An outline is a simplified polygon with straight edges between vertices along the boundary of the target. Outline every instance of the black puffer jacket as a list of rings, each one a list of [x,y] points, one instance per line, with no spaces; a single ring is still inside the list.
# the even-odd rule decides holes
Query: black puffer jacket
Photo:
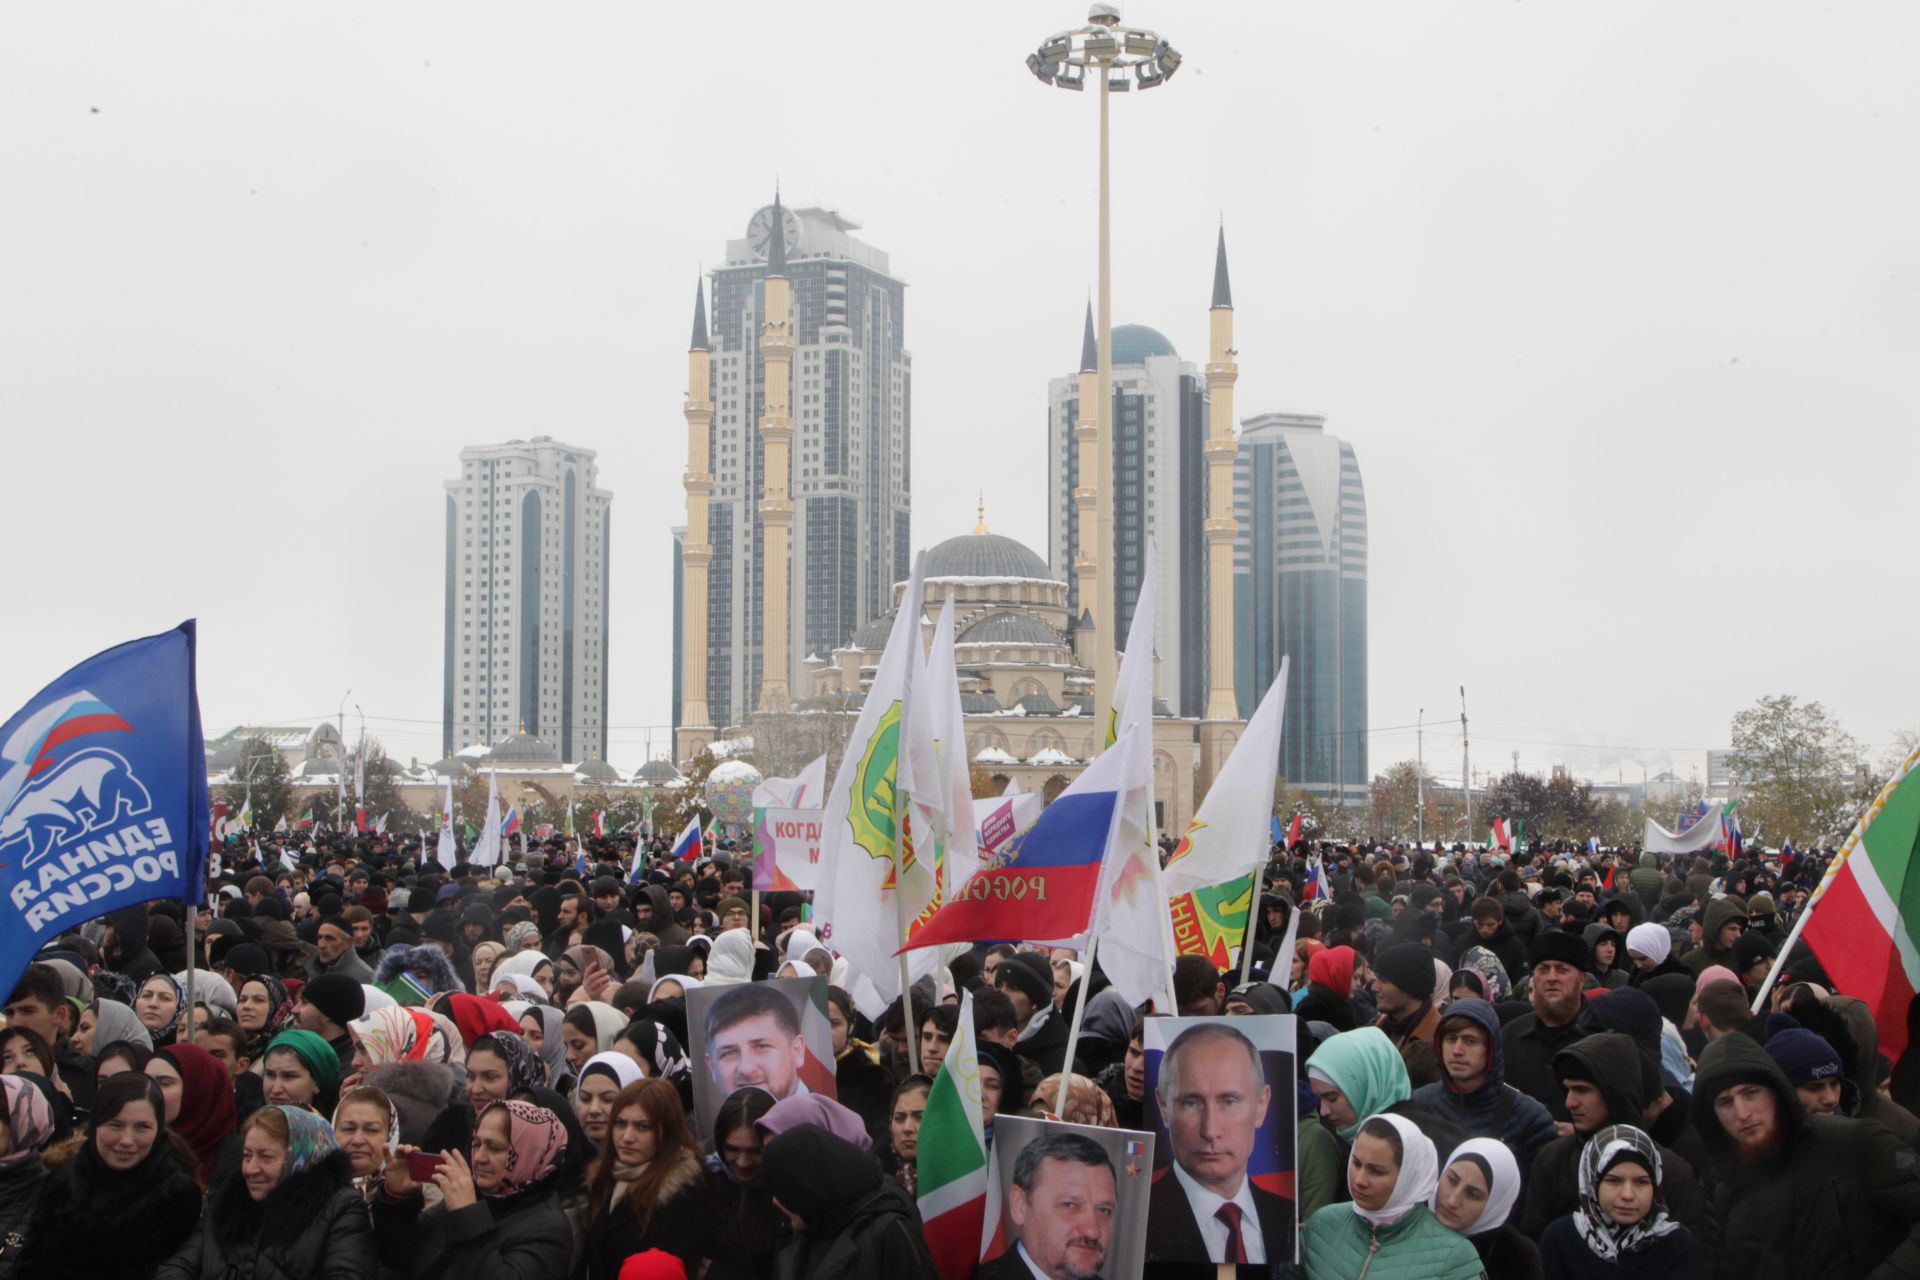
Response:
[[[883,1177],[871,1156],[820,1128],[803,1125],[780,1135],[767,1144],[765,1156],[766,1179],[773,1195],[807,1225],[776,1259],[775,1276],[784,1280],[936,1280],[937,1270],[925,1243],[917,1207],[898,1185]]]
[[[44,1163],[37,1154],[31,1154],[0,1168],[0,1280],[9,1280],[15,1274],[41,1193],[48,1177]]]
[[[377,1262],[364,1200],[351,1183],[351,1165],[345,1153],[336,1150],[311,1168],[284,1180],[261,1201],[254,1201],[237,1169],[218,1188],[199,1227],[183,1249],[157,1271],[158,1280],[361,1280],[374,1274]]]
[[[203,1199],[197,1182],[173,1147],[162,1139],[138,1166],[123,1172],[112,1171],[98,1157],[90,1140],[82,1143],[77,1154],[48,1178],[41,1193],[17,1274],[24,1280],[70,1280],[77,1277],[112,1277],[116,1280],[143,1280],[179,1250],[198,1225]]]
[[[698,1158],[685,1151],[659,1188],[658,1198],[645,1222],[630,1195],[595,1219],[587,1232],[585,1252],[588,1280],[616,1280],[626,1257],[655,1248],[679,1258],[690,1277],[696,1275],[707,1250],[707,1238],[710,1227],[704,1180]]]
[[[574,1246],[574,1231],[559,1203],[554,1186],[557,1175],[552,1175],[511,1196],[479,1199],[475,1204],[450,1212],[442,1203],[423,1209],[424,1199],[418,1192],[397,1202],[377,1193],[372,1200],[372,1219],[382,1267],[387,1273],[423,1280],[460,1276],[461,1280],[547,1280],[568,1274]]]
[[[1737,1277],[1741,1280],[1839,1280],[1842,1276],[1888,1280],[1920,1274],[1920,1174],[1913,1151],[1877,1121],[1806,1115],[1785,1075],[1768,1054],[1747,1036],[1736,1034],[1717,1038],[1701,1055],[1693,1097],[1693,1119],[1709,1158],[1702,1177],[1708,1215],[1700,1231],[1705,1278]],[[1714,1100],[1726,1089],[1745,1083],[1761,1083],[1773,1093],[1786,1136],[1773,1160],[1742,1164],[1714,1110]]]

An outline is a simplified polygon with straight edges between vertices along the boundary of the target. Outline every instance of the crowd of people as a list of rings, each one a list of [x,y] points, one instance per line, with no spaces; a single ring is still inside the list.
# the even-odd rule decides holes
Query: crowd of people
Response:
[[[1659,856],[1548,849],[1520,853],[1355,844],[1272,850],[1254,918],[1252,981],[1187,955],[1173,965],[1174,1008],[1133,1007],[1074,955],[1016,944],[977,945],[871,1019],[859,1009],[845,965],[812,931],[804,894],[754,894],[725,847],[688,862],[623,838],[537,843],[510,866],[440,868],[414,839],[230,840],[198,916],[168,901],[122,910],[48,942],[10,992],[0,1051],[0,1278],[477,1277],[481,1280],[837,1280],[931,1280],[937,1273],[917,1204],[921,1122],[969,993],[986,1132],[1016,1113],[1117,1130],[1147,1127],[1146,1029],[1151,1017],[1295,1014],[1296,1076],[1272,1092],[1294,1133],[1292,1208],[1201,1169],[1218,1147],[1204,1120],[1174,1136],[1182,1170],[1216,1192],[1221,1219],[1189,1224],[1194,1242],[1244,1273],[1380,1280],[1920,1276],[1920,1061],[1886,1062],[1871,1011],[1830,984],[1810,954],[1792,954],[1758,1015],[1750,1009],[1824,863],[1820,855]],[[688,993],[815,974],[826,977],[836,1094],[772,1090],[757,1068],[736,1071],[712,1124],[696,1123]],[[1036,1231],[981,1274],[1066,1280],[1131,1273],[1110,1223],[1094,1219],[1047,1246]],[[1106,1159],[1037,1143],[1022,1153],[1010,1194],[1025,1213],[1053,1170]],[[1215,1267],[1153,1257],[1148,1276],[1215,1275]]]

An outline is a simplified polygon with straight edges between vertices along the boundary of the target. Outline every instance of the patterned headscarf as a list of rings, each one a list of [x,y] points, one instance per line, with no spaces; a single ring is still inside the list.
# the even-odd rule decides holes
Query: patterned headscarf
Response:
[[[179,1032],[184,1020],[186,996],[183,985],[169,974],[157,973],[142,981],[139,991],[143,993],[146,987],[156,982],[163,982],[171,985],[176,1001],[176,1006],[171,1022],[160,1028],[150,1030],[154,1044],[169,1043]]]
[[[239,991],[243,992],[248,986],[258,984],[265,988],[269,995],[270,1011],[266,1022],[260,1031],[253,1034],[248,1047],[249,1056],[256,1062],[268,1043],[281,1032],[294,1026],[295,1004],[286,986],[279,978],[269,975],[254,975],[241,980]]]
[[[289,1179],[307,1171],[340,1149],[329,1122],[305,1108],[281,1104],[269,1104],[277,1107],[285,1119],[289,1129],[288,1150],[279,1181],[282,1185]]]
[[[1118,1127],[1117,1114],[1112,1101],[1108,1094],[1087,1077],[1075,1073],[1069,1078],[1065,1108],[1059,1118],[1069,1123],[1112,1128]],[[1057,1104],[1061,1078],[1058,1072],[1042,1080],[1031,1095],[1035,1103],[1045,1102],[1050,1114]]]
[[[626,1037],[638,1050],[645,1061],[649,1075],[666,1078],[685,1091],[691,1091],[692,1067],[690,1059],[678,1039],[669,1028],[657,1022],[642,1020],[632,1024]]]
[[[55,1131],[55,1122],[50,1104],[40,1089],[22,1075],[0,1075],[0,1092],[3,1096],[11,1145],[8,1154],[0,1160],[0,1168],[6,1168],[29,1157],[37,1158],[37,1151],[51,1139]]]
[[[1503,964],[1493,952],[1484,947],[1474,946],[1465,951],[1456,973],[1472,972],[1479,976],[1483,990],[1483,997],[1490,1003],[1498,1003],[1509,998],[1511,991],[1511,983]]]
[[[483,1112],[481,1119],[498,1109],[505,1108],[510,1132],[510,1150],[507,1167],[498,1187],[488,1195],[492,1198],[511,1196],[553,1173],[567,1147],[566,1129],[554,1112],[529,1102],[509,1100],[494,1103]]]
[[[490,1032],[477,1038],[469,1048],[469,1056],[482,1049],[491,1049],[504,1060],[507,1070],[509,1095],[536,1088],[544,1087],[548,1084],[545,1060],[519,1034],[503,1032]]]
[[[1669,1217],[1660,1188],[1662,1169],[1658,1148],[1649,1135],[1634,1126],[1610,1125],[1596,1132],[1588,1141],[1582,1153],[1579,1168],[1579,1205],[1574,1214],[1574,1224],[1582,1240],[1600,1260],[1615,1261],[1622,1255],[1639,1251],[1652,1241],[1676,1230],[1681,1225]],[[1631,1226],[1620,1226],[1602,1209],[1596,1192],[1603,1177],[1616,1163],[1637,1163],[1649,1172],[1654,1186],[1652,1206],[1644,1217]]]
[[[537,946],[540,940],[539,926],[527,921],[521,921],[510,927],[505,934],[505,944],[510,956],[521,953],[526,949],[524,944],[530,940]],[[494,973],[498,973],[497,966]]]
[[[424,1010],[399,1007],[374,1009],[348,1024],[348,1031],[374,1067],[404,1061],[422,1061],[425,1055],[436,1023]]]
[[[465,1062],[466,1045],[459,1028],[453,1020],[444,1013],[430,1009],[424,1011],[433,1023],[433,1032],[429,1035],[423,1061],[459,1065]]]

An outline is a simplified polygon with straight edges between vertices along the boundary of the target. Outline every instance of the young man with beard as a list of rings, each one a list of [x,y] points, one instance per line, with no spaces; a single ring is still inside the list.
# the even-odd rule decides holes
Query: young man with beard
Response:
[[[1730,1035],[1710,1043],[1700,1058],[1692,1107],[1693,1121],[1710,1156],[1702,1173],[1707,1219],[1696,1230],[1710,1276],[1758,1280],[1806,1276],[1889,1277],[1920,1274],[1920,1173],[1913,1151],[1877,1122],[1807,1114],[1782,1068],[1747,1035]]]
[[[1551,928],[1537,935],[1529,948],[1530,972],[1529,999],[1533,1009],[1504,1026],[1503,1034],[1508,1082],[1546,1107],[1557,1122],[1568,1122],[1564,1093],[1554,1072],[1554,1056],[1580,1038],[1574,1023],[1582,1007],[1583,967],[1587,961],[1587,948],[1578,936]]]

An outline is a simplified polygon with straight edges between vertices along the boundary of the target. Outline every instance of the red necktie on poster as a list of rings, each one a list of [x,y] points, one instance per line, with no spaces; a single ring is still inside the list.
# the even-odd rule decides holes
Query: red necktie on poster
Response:
[[[1241,1231],[1242,1209],[1236,1204],[1226,1203],[1219,1208],[1214,1216],[1226,1224],[1228,1231],[1224,1261],[1235,1263],[1247,1263],[1248,1259]]]

